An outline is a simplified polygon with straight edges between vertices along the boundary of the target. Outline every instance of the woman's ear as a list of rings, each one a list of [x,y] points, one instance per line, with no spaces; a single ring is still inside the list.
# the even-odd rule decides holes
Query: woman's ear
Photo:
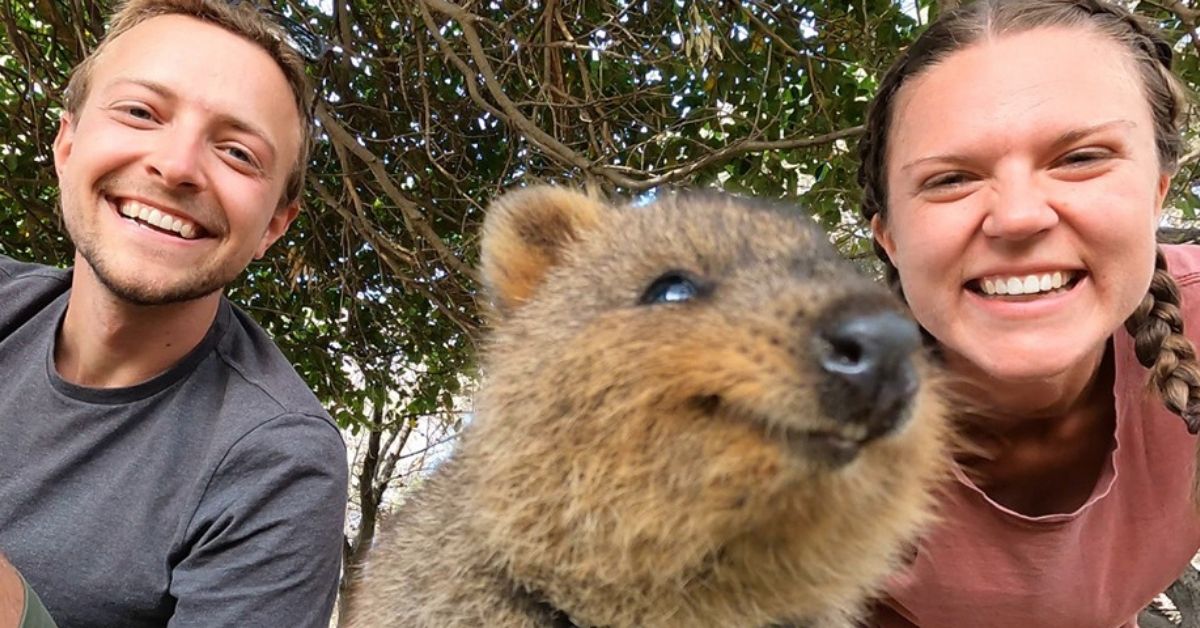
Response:
[[[1166,197],[1169,192],[1171,179],[1171,174],[1162,173],[1159,178],[1155,210],[1155,220],[1156,226],[1161,217]]]
[[[871,219],[871,227],[874,238],[885,251],[889,259],[894,259],[894,250],[895,246],[886,224],[878,212]]]

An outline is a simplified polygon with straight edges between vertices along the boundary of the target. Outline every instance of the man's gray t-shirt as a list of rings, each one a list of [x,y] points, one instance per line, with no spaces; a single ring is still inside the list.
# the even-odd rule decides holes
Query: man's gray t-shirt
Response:
[[[92,390],[73,385],[58,377],[53,361],[54,341],[67,304],[70,275],[64,271],[20,263],[0,255],[0,549],[23,574],[62,628],[90,626],[327,626],[338,585],[347,476],[346,453],[341,436],[320,405],[266,335],[249,317],[223,299],[215,322],[199,346],[168,371],[136,387]]]

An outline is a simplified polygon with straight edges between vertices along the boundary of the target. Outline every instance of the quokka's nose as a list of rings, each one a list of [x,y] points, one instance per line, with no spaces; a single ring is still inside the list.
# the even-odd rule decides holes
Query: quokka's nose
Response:
[[[919,329],[911,320],[895,311],[884,310],[836,317],[827,321],[816,333],[814,343],[819,366],[826,373],[827,385],[821,390],[825,409],[832,417],[842,421],[865,423],[873,436],[886,433],[903,419],[908,403],[918,388],[918,377],[912,360],[921,343]]]

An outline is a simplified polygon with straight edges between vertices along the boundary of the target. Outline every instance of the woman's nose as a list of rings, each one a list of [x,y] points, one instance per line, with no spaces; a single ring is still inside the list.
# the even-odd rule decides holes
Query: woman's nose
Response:
[[[1008,176],[996,182],[982,227],[984,234],[989,237],[1010,240],[1021,240],[1050,229],[1058,223],[1059,217],[1047,193],[1031,173],[1015,176]]]

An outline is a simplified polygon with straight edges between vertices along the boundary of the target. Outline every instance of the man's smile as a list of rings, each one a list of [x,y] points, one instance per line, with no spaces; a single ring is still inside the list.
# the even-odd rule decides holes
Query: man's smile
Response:
[[[105,200],[113,206],[121,216],[144,227],[163,233],[187,240],[192,240],[208,237],[209,233],[200,224],[185,216],[137,200],[114,197],[105,195]]]

